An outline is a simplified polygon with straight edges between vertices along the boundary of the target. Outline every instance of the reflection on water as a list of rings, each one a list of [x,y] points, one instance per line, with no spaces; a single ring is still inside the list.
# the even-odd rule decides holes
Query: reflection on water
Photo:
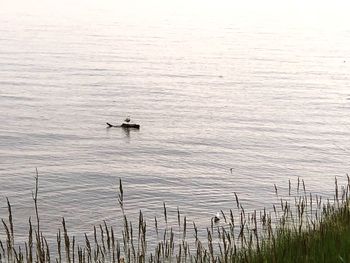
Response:
[[[124,132],[127,138],[130,139],[130,133],[134,133],[139,131],[139,129],[132,128],[128,128],[122,127],[122,129]]]

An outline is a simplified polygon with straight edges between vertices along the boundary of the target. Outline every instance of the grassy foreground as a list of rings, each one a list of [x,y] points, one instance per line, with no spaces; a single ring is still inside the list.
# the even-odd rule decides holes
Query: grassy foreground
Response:
[[[249,262],[350,262],[350,213],[348,200],[347,200],[338,205],[336,204],[325,206],[321,219],[307,224],[307,228],[301,230],[294,228],[278,227],[276,233],[276,237],[268,240],[264,244],[260,252],[256,252],[251,260],[246,260]]]
[[[119,186],[118,200],[123,216],[124,227],[121,231],[121,236],[116,237],[114,229],[105,223],[98,227],[94,227],[94,236],[89,238],[85,233],[85,244],[77,244],[75,237],[69,235],[64,218],[62,220],[62,228],[58,230],[56,244],[48,243],[40,228],[40,220],[38,208],[38,174],[36,180],[36,186],[33,196],[36,219],[29,218],[29,233],[20,233],[29,237],[24,244],[16,243],[10,203],[7,199],[8,213],[8,218],[2,220],[2,228],[0,232],[0,262],[128,262],[263,262],[350,262],[350,241],[349,176],[347,186],[339,190],[335,179],[335,194],[332,200],[322,201],[321,196],[314,196],[306,192],[304,182],[299,180],[294,193],[289,180],[289,193],[286,200],[279,197],[278,190],[275,186],[277,204],[272,204],[272,211],[254,211],[250,213],[246,213],[236,194],[236,205],[226,215],[222,210],[220,224],[213,222],[206,230],[206,238],[200,238],[196,224],[188,221],[178,210],[177,215],[177,223],[173,225],[168,222],[168,212],[164,203],[162,219],[156,218],[147,222],[141,211],[136,222],[129,220],[124,210],[123,189],[121,180]],[[152,231],[157,234],[157,241],[155,245],[148,242]],[[164,228],[160,228],[160,220],[164,221]]]

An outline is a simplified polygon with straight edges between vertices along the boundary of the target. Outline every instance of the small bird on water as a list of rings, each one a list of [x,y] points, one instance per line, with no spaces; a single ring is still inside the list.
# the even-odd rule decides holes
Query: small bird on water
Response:
[[[130,117],[128,116],[124,121],[128,123],[130,122]]]
[[[215,222],[213,223],[217,223],[220,219],[220,215],[218,211],[217,214],[211,219]]]

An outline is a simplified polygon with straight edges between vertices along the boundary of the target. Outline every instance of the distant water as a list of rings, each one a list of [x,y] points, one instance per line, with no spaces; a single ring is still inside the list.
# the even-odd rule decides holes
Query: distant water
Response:
[[[274,183],[286,194],[289,178],[295,187],[298,176],[302,178],[310,191],[326,196],[334,191],[334,176],[342,178],[349,172],[350,150],[350,24],[336,6],[331,12],[334,17],[325,15],[326,7],[315,11],[283,8],[235,6],[226,2],[216,5],[208,3],[198,6],[193,2],[176,4],[165,1],[142,6],[117,2],[82,1],[69,6],[53,2],[45,3],[7,3],[0,13],[0,192],[1,200],[0,217],[6,217],[6,196],[11,200],[19,238],[33,210],[32,193],[36,167],[40,176],[39,207],[44,231],[48,236],[56,234],[62,215],[66,218],[70,233],[80,236],[105,220],[111,224],[122,224],[116,196],[119,178],[123,180],[127,213],[132,219],[141,209],[148,218],[162,217],[164,201],[172,212],[179,207],[183,215],[204,229],[209,225],[211,216],[220,210],[227,211],[235,206],[234,191],[247,209],[260,209],[275,202]],[[127,115],[142,126],[140,130],[106,129],[105,122],[120,123]]]

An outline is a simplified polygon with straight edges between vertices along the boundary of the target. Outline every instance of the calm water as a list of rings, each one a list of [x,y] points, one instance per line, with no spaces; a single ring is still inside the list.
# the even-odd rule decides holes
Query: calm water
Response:
[[[333,191],[334,176],[344,178],[349,171],[350,151],[350,24],[340,7],[312,9],[288,6],[284,7],[231,5],[226,2],[215,4],[151,2],[147,5],[91,1],[77,2],[72,6],[50,2],[25,2],[10,3],[5,1],[0,12],[0,192],[1,201],[0,217],[6,217],[5,196],[10,197],[19,236],[33,210],[31,195],[34,185],[35,167],[40,173],[40,209],[44,230],[49,235],[55,234],[62,216],[67,219],[71,234],[82,235],[104,220],[120,226],[120,214],[116,197],[119,177],[124,181],[127,214],[133,217],[141,208],[148,218],[162,217],[163,200],[173,212],[178,207],[187,218],[205,228],[218,210],[227,211],[234,206],[234,191],[239,195],[247,209],[260,209],[276,201],[273,185],[279,185],[285,192],[290,178],[295,186],[297,177],[303,178],[309,190],[326,196]],[[141,130],[127,132],[121,129],[106,129],[105,122],[119,123],[128,115],[141,126]]]

